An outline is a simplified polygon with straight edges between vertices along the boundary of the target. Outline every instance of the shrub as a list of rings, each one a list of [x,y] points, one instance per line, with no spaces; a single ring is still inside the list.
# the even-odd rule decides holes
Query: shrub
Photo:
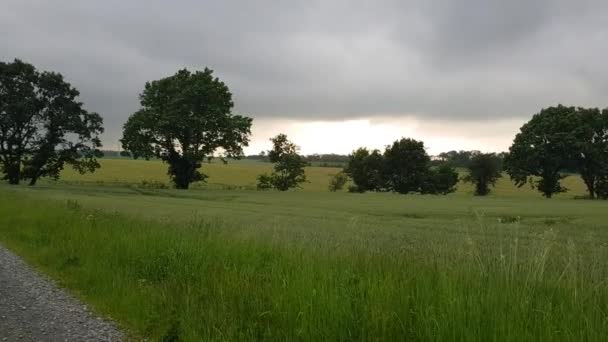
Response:
[[[331,178],[329,186],[329,191],[331,192],[335,192],[343,189],[348,180],[348,176],[343,172],[339,172]]]
[[[266,174],[262,174],[257,177],[258,184],[257,182],[257,189],[260,190],[267,190],[272,189],[273,185],[272,184],[272,178],[270,175]]]

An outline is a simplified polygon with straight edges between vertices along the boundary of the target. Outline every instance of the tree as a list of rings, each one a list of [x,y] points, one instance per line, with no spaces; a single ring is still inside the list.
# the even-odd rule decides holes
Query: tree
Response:
[[[566,175],[562,172],[573,160],[577,149],[576,137],[573,133],[578,122],[576,108],[559,105],[555,107],[546,108],[534,115],[532,119],[521,127],[520,132],[516,136],[508,154],[505,159],[505,169],[516,185],[520,187],[529,182],[547,198],[551,198],[554,194],[567,191],[560,182]]]
[[[346,184],[348,180],[348,176],[347,175],[344,171],[340,171],[331,178],[330,183],[328,188],[330,192],[335,192],[343,189]]]
[[[402,138],[386,148],[384,155],[385,163],[384,169],[388,186],[394,191],[403,194],[421,192],[424,184],[428,182],[430,162],[430,158],[424,148],[424,143],[413,139]]]
[[[445,163],[435,168],[428,169],[426,180],[423,182],[420,193],[424,194],[437,194],[446,195],[455,191],[459,178],[458,172],[449,164]]]
[[[45,72],[40,75],[39,84],[39,93],[44,107],[39,124],[39,129],[32,142],[33,147],[31,156],[24,161],[23,178],[30,180],[30,186],[35,184],[40,177],[49,177],[57,179],[65,163],[69,164],[80,173],[93,172],[100,167],[97,158],[103,156],[99,149],[102,145],[99,136],[103,131],[103,121],[99,114],[85,111],[82,107],[82,103],[75,101],[80,93],[64,81],[61,74]]]
[[[298,146],[288,140],[286,134],[280,134],[275,137],[270,139],[273,144],[273,149],[267,152],[270,163],[274,163],[273,171],[271,175],[263,174],[258,177],[258,189],[266,189],[271,186],[281,191],[285,191],[299,186],[301,183],[306,182],[305,167],[309,164],[303,157],[298,154]]]
[[[82,173],[94,171],[99,165],[96,158],[101,156],[99,135],[103,132],[102,120],[98,113],[90,113],[82,108],[83,104],[76,100],[80,93],[62,78],[61,74],[50,72],[39,72],[31,65],[17,59],[12,63],[0,63],[0,159],[5,179],[12,184],[18,184],[20,180],[29,179],[30,185],[34,185],[40,177],[51,177],[57,179],[65,164],[70,164],[73,168]]]
[[[474,184],[475,188],[475,195],[480,196],[487,196],[490,192],[490,187],[495,185],[497,181],[501,176],[501,162],[499,157],[493,153],[478,153],[473,156],[468,167],[469,174],[464,179],[464,181]]]
[[[130,152],[134,158],[158,158],[169,164],[168,173],[177,189],[187,189],[192,182],[205,180],[207,176],[199,171],[204,158],[213,157],[218,148],[223,151],[222,161],[226,162],[225,158],[240,158],[243,154],[243,147],[248,145],[252,119],[247,117],[230,113],[233,107],[232,95],[226,85],[213,75],[213,71],[205,67],[205,70],[192,73],[186,69],[178,71],[175,75],[147,83],[140,96],[141,108],[131,116],[124,125],[122,143],[124,149]]]
[[[344,169],[344,173],[352,179],[354,184],[349,190],[350,192],[382,191],[386,189],[383,171],[384,165],[384,158],[381,153],[377,150],[370,151],[365,148],[359,148],[352,153],[349,157],[348,163]]]
[[[608,108],[602,112],[596,108],[587,109],[585,108],[577,108],[578,120],[573,132],[576,138],[576,151],[573,162],[575,167],[580,174],[588,190],[590,198],[602,197],[600,193],[605,189],[603,185],[608,177]]]

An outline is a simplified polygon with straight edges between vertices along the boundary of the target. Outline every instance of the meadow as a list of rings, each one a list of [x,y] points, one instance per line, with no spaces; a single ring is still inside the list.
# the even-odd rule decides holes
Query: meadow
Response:
[[[187,191],[169,190],[165,167],[161,162],[103,159],[102,168],[92,175],[80,175],[68,170],[58,182],[43,182],[37,187],[0,185],[0,242],[61,283],[100,312],[114,319],[136,339],[175,341],[222,340],[349,341],[353,340],[488,341],[554,340],[577,341],[603,341],[608,332],[608,202],[577,200],[585,192],[578,176],[567,177],[565,184],[572,190],[549,201],[527,187],[517,189],[506,179],[500,180],[493,195],[486,198],[472,197],[470,186],[461,184],[458,192],[445,196],[400,195],[384,193],[353,194],[327,192],[328,179],[340,169],[312,167],[306,169],[310,182],[294,192],[255,191],[255,176],[270,169],[270,164],[248,161],[205,164],[202,169],[210,176],[207,184],[200,184]]]

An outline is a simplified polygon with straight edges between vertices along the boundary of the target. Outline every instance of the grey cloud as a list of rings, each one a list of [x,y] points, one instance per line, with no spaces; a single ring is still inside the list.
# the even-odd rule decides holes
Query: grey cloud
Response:
[[[257,117],[307,120],[320,119],[328,120],[361,117],[414,116],[420,119],[436,119],[458,121],[522,118],[545,106],[559,102],[607,107],[608,76],[603,57],[608,53],[608,4],[603,1],[529,0],[405,1],[389,0],[367,1],[193,1],[67,1],[3,0],[0,6],[0,58],[4,60],[20,57],[44,69],[60,71],[79,88],[88,107],[103,114],[107,129],[106,140],[114,142],[119,138],[121,125],[138,105],[137,96],[146,81],[169,75],[181,67],[197,68],[210,67],[232,88],[238,111]]]

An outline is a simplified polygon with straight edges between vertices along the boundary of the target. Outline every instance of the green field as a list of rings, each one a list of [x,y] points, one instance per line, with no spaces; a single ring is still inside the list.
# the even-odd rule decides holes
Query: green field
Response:
[[[0,185],[0,241],[73,291],[100,312],[113,318],[136,339],[165,340],[296,340],[311,341],[338,340],[509,341],[538,340],[603,341],[608,332],[608,202],[573,199],[585,194],[580,180],[574,176],[565,179],[571,191],[548,201],[527,187],[518,189],[502,178],[494,194],[486,199],[472,196],[470,186],[461,185],[458,192],[447,196],[400,195],[383,193],[356,194],[327,192],[327,184],[338,169],[314,167],[306,169],[310,180],[303,189],[283,193],[254,191],[256,174],[269,170],[271,165],[249,161],[203,165],[210,182],[187,191],[161,189],[157,183],[167,183],[166,166],[157,161],[105,160],[97,173],[82,176],[67,170],[59,182],[43,182],[37,187]]]

